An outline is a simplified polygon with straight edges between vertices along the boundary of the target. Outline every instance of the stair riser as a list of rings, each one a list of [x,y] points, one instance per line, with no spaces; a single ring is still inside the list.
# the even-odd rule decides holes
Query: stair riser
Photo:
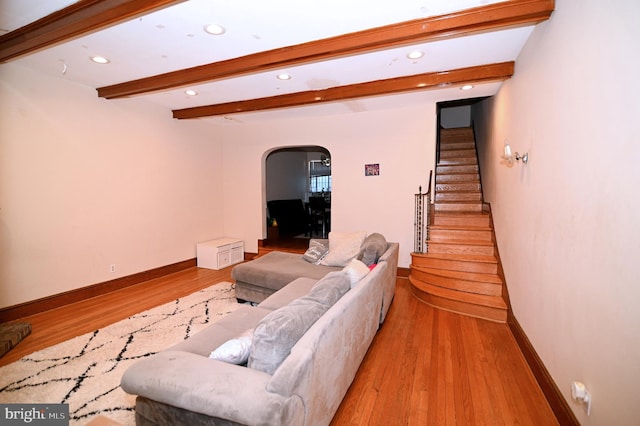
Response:
[[[463,280],[448,277],[444,277],[418,270],[412,270],[411,273],[412,278],[416,281],[426,283],[448,289],[467,293],[494,296],[502,296],[502,286],[497,284],[473,281]]]
[[[488,216],[484,215],[473,215],[460,217],[456,216],[448,216],[445,214],[435,214],[433,218],[434,222],[433,221],[434,225],[443,226],[469,226],[486,227],[490,226],[490,221]]]
[[[427,244],[429,253],[461,254],[491,256],[495,255],[495,251],[493,245],[470,245],[464,244],[446,243],[430,240]]]
[[[497,274],[497,263],[476,262],[468,261],[463,261],[443,259],[423,257],[412,257],[412,265],[418,267],[447,270],[474,273]]]
[[[480,168],[476,165],[455,165],[443,166],[441,165],[436,167],[436,174],[439,175],[453,173],[478,173]]]
[[[413,288],[414,295],[419,299],[431,306],[441,309],[465,315],[489,320],[502,323],[505,323],[507,318],[507,314],[506,310],[483,306],[475,305],[463,302],[432,295]]]
[[[482,202],[482,194],[479,190],[475,192],[442,192],[436,193],[435,201],[475,201]]]
[[[473,183],[479,182],[480,178],[478,173],[462,173],[458,174],[440,174],[436,176],[436,183],[442,183],[475,182]]]
[[[477,152],[473,149],[469,150],[470,149],[464,149],[462,150],[449,150],[441,151],[440,154],[440,158],[443,159],[463,157],[475,157]]]
[[[473,142],[474,140],[473,133],[445,134],[441,133],[440,140],[440,144],[456,143]]]
[[[470,230],[442,229],[436,229],[430,228],[430,237],[432,241],[465,240],[492,241],[492,234],[491,230]]]
[[[474,156],[468,156],[466,157],[441,158],[440,157],[438,165],[469,165],[477,164],[477,158]]]
[[[457,212],[474,213],[478,213],[482,212],[482,203],[435,203],[434,207],[436,212]]]
[[[443,144],[450,143],[469,142],[474,140],[473,134],[471,133],[448,134],[441,133],[440,138],[440,143]]]
[[[439,192],[466,191],[481,191],[481,184],[474,182],[465,182],[461,183],[436,183],[436,194]]]
[[[440,149],[440,155],[442,156],[443,153],[447,153],[459,151],[466,151],[470,152],[476,153],[476,146],[472,143],[453,143],[451,144],[441,144]]]
[[[470,142],[466,140],[453,141],[440,141],[440,148],[441,152],[446,150],[467,149],[476,149],[474,142]]]

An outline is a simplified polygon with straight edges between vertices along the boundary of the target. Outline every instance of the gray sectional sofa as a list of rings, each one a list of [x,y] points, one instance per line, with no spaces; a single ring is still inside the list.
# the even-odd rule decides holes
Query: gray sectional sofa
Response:
[[[123,375],[121,385],[126,392],[136,395],[136,424],[141,425],[329,425],[351,383],[389,307],[391,287],[395,288],[398,248],[398,243],[389,243],[386,250],[371,270],[353,269],[351,265],[343,269],[330,271],[321,278],[299,277],[264,299],[256,306],[245,305],[188,339],[166,350],[135,363]],[[250,335],[248,349],[241,345],[248,359],[232,358],[241,365],[218,360],[230,355],[226,349],[230,343],[246,342],[247,330]]]

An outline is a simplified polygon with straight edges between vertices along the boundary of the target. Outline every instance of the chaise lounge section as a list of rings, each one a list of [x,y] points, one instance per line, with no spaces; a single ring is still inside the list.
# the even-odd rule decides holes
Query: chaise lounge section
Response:
[[[395,293],[395,278],[399,247],[398,243],[389,242],[379,233],[366,234],[362,232],[339,233],[331,232],[328,239],[311,239],[307,252],[303,255],[294,253],[274,251],[251,261],[235,266],[231,272],[236,285],[236,297],[239,302],[247,302],[259,303],[297,278],[302,277],[320,279],[329,273],[343,269],[354,256],[369,266],[382,262],[388,262],[390,276],[385,280],[388,284],[384,290],[383,306],[381,314],[382,323]]]

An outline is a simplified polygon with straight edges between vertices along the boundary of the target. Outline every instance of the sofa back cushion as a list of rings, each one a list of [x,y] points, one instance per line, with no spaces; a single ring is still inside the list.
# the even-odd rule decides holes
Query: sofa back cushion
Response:
[[[320,262],[320,265],[344,267],[354,258],[358,255],[366,236],[366,231],[346,232],[339,232],[331,231],[329,234],[329,251]]]
[[[310,327],[338,300],[350,289],[350,282],[348,273],[341,271],[335,271],[328,274],[315,285],[307,295],[293,301],[287,305],[272,312],[266,316],[256,325],[247,366],[267,373],[272,374],[290,353],[291,349]]]

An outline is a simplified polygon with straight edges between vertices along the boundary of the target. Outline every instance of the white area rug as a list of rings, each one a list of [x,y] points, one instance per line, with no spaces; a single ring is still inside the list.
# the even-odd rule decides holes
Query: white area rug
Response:
[[[231,283],[223,282],[163,305],[130,317],[107,327],[78,337],[32,354],[0,369],[0,402],[5,403],[69,403],[70,425],[84,425],[93,418],[101,414],[125,425],[134,425],[135,396],[126,394],[119,386],[121,376],[128,367],[138,359],[148,356],[179,342],[194,334],[216,320],[238,308],[235,296],[235,288]]]

